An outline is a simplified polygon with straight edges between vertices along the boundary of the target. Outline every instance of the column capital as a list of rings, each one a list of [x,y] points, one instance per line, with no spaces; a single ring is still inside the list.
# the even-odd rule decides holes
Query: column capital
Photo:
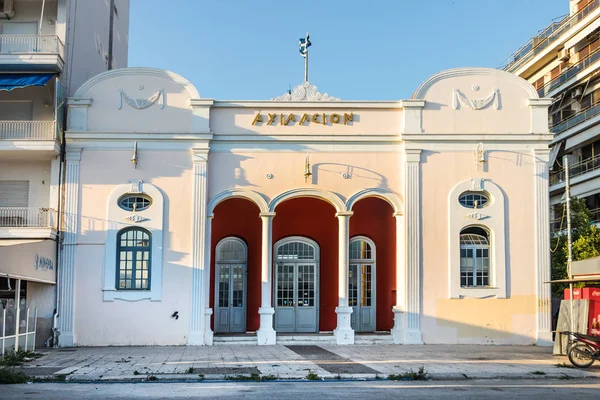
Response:
[[[66,152],[66,161],[79,161],[81,160],[81,156],[82,148],[68,148]]]
[[[272,218],[276,216],[276,213],[274,212],[263,212],[258,215],[262,218]]]
[[[336,213],[336,217],[350,217],[354,214],[353,211],[341,211]]]
[[[552,150],[549,148],[545,148],[547,149],[534,149],[533,152],[535,158],[535,162],[536,164],[543,163],[547,163],[549,162],[550,154]]]
[[[405,149],[406,162],[408,163],[412,163],[416,164],[420,163],[420,157],[422,150],[420,149]]]
[[[192,160],[194,164],[194,165],[207,163],[209,150],[208,146],[205,148],[192,148]]]
[[[396,212],[394,212],[393,215],[393,217],[398,218],[398,217],[402,217],[405,215],[400,211]]]

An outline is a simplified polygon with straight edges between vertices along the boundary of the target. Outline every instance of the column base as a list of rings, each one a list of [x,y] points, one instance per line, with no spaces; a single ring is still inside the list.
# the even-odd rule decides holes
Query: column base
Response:
[[[213,344],[213,332],[211,328],[211,317],[213,313],[213,312],[212,308],[206,308],[204,314],[205,321],[204,328],[204,335],[203,333],[204,339],[204,345],[212,346]]]
[[[536,346],[550,347],[554,345],[554,343],[552,339],[552,332],[546,331],[538,331],[537,334]]]
[[[404,334],[405,336],[404,327],[404,311],[400,308],[395,306],[393,307],[394,319],[394,325],[391,331],[392,341],[393,339],[394,344],[404,344]]]
[[[338,345],[354,344],[355,340],[354,335],[354,331],[351,327],[351,315],[353,311],[352,307],[338,306],[335,310],[337,317],[337,326],[334,332],[334,336]]]
[[[204,336],[202,332],[191,332],[188,337],[187,345],[190,346],[200,346],[205,344],[204,340]]]
[[[412,329],[413,330],[406,330],[405,333],[404,340],[404,344],[421,345],[423,344],[422,337],[420,330],[416,330]]]
[[[58,346],[61,347],[74,347],[74,336],[72,332],[68,332],[70,333],[60,333],[58,340]]]
[[[257,332],[257,345],[276,345],[276,332],[273,328],[273,318],[275,311],[273,307],[260,307],[258,312],[260,316],[260,327]]]

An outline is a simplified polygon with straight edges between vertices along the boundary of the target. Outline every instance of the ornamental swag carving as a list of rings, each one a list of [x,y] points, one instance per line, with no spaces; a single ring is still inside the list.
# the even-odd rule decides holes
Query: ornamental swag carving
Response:
[[[117,106],[118,110],[122,110],[122,102],[124,98],[126,103],[130,106],[135,109],[140,110],[148,108],[154,104],[158,101],[161,110],[164,109],[164,89],[161,89],[151,96],[145,99],[139,99],[128,96],[123,89],[119,89],[118,105]]]
[[[470,99],[458,89],[453,89],[452,97],[453,103],[453,108],[458,111],[458,104],[459,102],[464,106],[468,107],[474,110],[481,110],[489,106],[493,101],[495,110],[499,110],[500,104],[500,92],[498,88],[494,88],[492,92],[488,97],[481,99]]]

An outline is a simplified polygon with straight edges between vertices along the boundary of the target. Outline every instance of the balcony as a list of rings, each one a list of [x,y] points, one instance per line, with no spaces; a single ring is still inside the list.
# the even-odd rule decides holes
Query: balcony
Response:
[[[550,132],[556,135],[558,135],[580,124],[581,124],[598,115],[600,115],[600,102],[597,102],[589,107],[576,113],[556,124],[550,127]]]
[[[548,96],[551,92],[557,89],[566,82],[575,77],[581,72],[600,59],[600,49],[598,49],[583,59],[574,64],[558,76],[547,83],[537,91],[540,97],[544,97]]]
[[[58,220],[56,210],[49,208],[15,207],[0,207],[0,238],[5,239],[14,239],[37,238],[37,239],[48,238],[52,239],[56,237],[57,224]]]
[[[551,220],[550,227],[551,232],[556,233],[561,232],[566,230],[566,224],[567,226],[566,218],[561,217],[557,218]],[[591,216],[589,221],[593,224],[600,224],[600,208],[590,210]]]
[[[53,152],[57,154],[60,152],[60,139],[58,125],[55,121],[0,121],[0,151],[5,150],[41,150]]]
[[[570,180],[579,176],[586,174],[586,173],[600,169],[600,155],[591,157],[569,166],[569,178]],[[550,175],[549,180],[550,186],[561,183],[565,181],[565,170],[563,167],[562,169]]]
[[[54,35],[0,35],[0,71],[25,71],[62,72],[64,65],[64,45],[58,36]]]
[[[509,62],[501,66],[500,69],[515,73],[516,70],[522,67],[529,61],[549,47],[553,43],[557,41],[564,33],[577,24],[594,10],[600,6],[600,0],[591,0],[585,7],[575,14],[565,17],[561,21],[553,23],[544,29],[541,33],[534,37],[527,43],[509,57]]]

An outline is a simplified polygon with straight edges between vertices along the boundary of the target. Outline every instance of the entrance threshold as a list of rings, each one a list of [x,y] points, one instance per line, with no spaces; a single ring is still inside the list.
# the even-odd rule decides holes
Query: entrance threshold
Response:
[[[276,345],[331,345],[335,344],[335,337],[331,331],[325,331],[317,333],[276,333]],[[257,339],[256,332],[247,332],[245,333],[214,333],[213,343],[216,345],[257,345]],[[392,344],[393,340],[389,331],[379,331],[367,333],[355,333],[355,345],[382,344]]]

